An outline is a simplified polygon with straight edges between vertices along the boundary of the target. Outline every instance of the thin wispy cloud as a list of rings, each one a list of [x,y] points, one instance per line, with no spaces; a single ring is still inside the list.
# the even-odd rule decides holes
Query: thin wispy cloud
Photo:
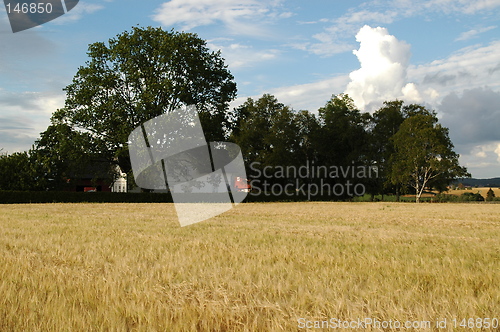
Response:
[[[56,20],[53,21],[54,24],[62,25],[75,22],[81,19],[86,15],[92,14],[96,12],[105,8],[104,6],[80,1],[77,6],[76,6],[70,11]]]
[[[281,5],[281,1],[245,0],[172,0],[162,4],[155,12],[152,18],[163,25],[168,26],[172,26],[179,25],[182,30],[190,30],[196,27],[214,24],[222,24],[228,29],[227,32],[233,34],[265,36],[267,31],[263,26],[267,21],[272,20],[288,18],[294,15],[292,12],[284,10]]]
[[[311,35],[311,42],[305,42],[293,45],[298,49],[306,50],[317,55],[329,56],[348,51],[348,47],[342,47],[350,44],[346,40],[351,40],[362,26],[366,24],[374,26],[379,25],[386,25],[404,19],[412,17],[423,16],[438,12],[446,14],[455,13],[467,15],[471,15],[500,7],[500,0],[481,0],[477,1],[453,0],[434,0],[430,1],[418,0],[413,1],[403,0],[395,0],[386,3],[375,0],[365,2],[358,6],[351,9],[346,13],[338,17],[334,17],[326,20],[332,24],[322,29],[324,31]],[[478,34],[488,31],[496,27],[496,25],[481,29],[468,31],[456,40],[463,40],[472,38]],[[306,23],[318,23],[316,22],[303,22]]]
[[[409,67],[408,72],[409,77],[410,77],[421,85],[434,88],[439,91],[441,95],[445,95],[453,91],[459,91],[471,88],[471,84],[478,87],[490,86],[493,89],[500,89],[500,70],[496,70],[500,65],[498,54],[500,54],[500,41],[494,41],[487,45],[474,45],[463,48],[442,59],[437,59],[429,63]]]
[[[0,149],[10,152],[22,151],[23,150],[20,146],[30,147],[39,136],[39,134],[45,130],[49,124],[50,115],[56,110],[64,106],[64,96],[63,92],[40,93],[32,92],[21,92],[17,93],[4,91],[0,90],[0,108],[1,112],[0,125]]]
[[[471,39],[476,37],[480,34],[494,29],[498,27],[496,26],[490,26],[486,27],[474,29],[469,30],[462,33],[454,40],[456,41],[463,41]]]
[[[220,40],[208,41],[207,46],[213,50],[220,50],[224,57],[228,66],[233,70],[246,67],[251,67],[255,64],[274,60],[280,55],[281,51],[275,48],[271,49],[256,49],[251,45],[247,45],[235,42],[231,39],[227,40]]]

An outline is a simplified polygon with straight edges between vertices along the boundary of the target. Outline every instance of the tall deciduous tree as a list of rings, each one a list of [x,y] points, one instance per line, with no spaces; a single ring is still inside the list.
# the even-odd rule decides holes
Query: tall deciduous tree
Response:
[[[30,168],[30,155],[26,152],[18,152],[10,155],[4,154],[0,155],[0,190],[30,190],[33,183],[33,175]]]
[[[253,162],[257,162],[264,166],[286,166],[294,164],[297,160],[296,155],[299,149],[299,141],[296,136],[299,130],[296,120],[296,114],[288,107],[279,102],[273,95],[265,94],[257,100],[250,98],[236,110],[237,119],[235,128],[232,133],[231,139],[241,147],[247,167]]]
[[[369,144],[370,148],[370,158],[374,164],[378,167],[378,178],[375,179],[375,192],[383,193],[388,189],[394,189],[398,197],[399,190],[398,185],[391,184],[389,180],[390,164],[391,156],[394,152],[394,146],[390,138],[397,133],[401,124],[404,120],[403,101],[398,100],[386,101],[383,106],[372,115]]]
[[[0,154],[0,190],[22,190],[20,191],[45,190],[54,189],[55,184],[53,174],[51,173],[52,169],[43,155],[34,150],[30,150],[26,152],[17,152],[9,155],[7,154]]]
[[[449,137],[447,128],[443,127],[439,124],[435,113],[420,106],[418,107],[409,107],[409,115],[403,122],[398,131],[391,139],[395,151],[392,156],[391,168],[391,172],[390,176],[393,183],[398,183],[413,187],[416,193],[416,202],[419,202],[424,189],[430,185],[434,180],[441,180],[445,179],[450,182],[454,179],[467,176],[470,176],[465,168],[460,166],[458,160],[459,155],[453,151],[453,145]]]
[[[38,164],[46,169],[52,182],[52,187],[59,189],[63,188],[69,179],[77,178],[88,173],[89,165],[95,167],[97,163],[104,164],[102,168],[108,168],[111,170],[110,163],[105,158],[101,157],[101,152],[106,150],[105,142],[93,139],[93,135],[89,132],[81,132],[72,128],[71,126],[52,117],[52,122],[46,130],[41,133],[41,137],[35,142],[35,148],[29,152],[36,155]]]
[[[183,105],[196,105],[201,114],[201,118],[208,140],[222,140],[226,134],[229,122],[226,112],[229,102],[236,97],[236,85],[219,52],[209,51],[204,40],[191,33],[168,32],[158,28],[143,28],[135,27],[130,31],[125,32],[112,39],[107,43],[97,42],[90,45],[88,51],[89,60],[85,66],[80,67],[71,84],[65,88],[67,95],[65,108],[56,112],[52,117],[58,122],[68,125],[74,130],[81,130],[91,135],[91,141],[101,148],[100,157],[117,162],[124,172],[129,172],[130,166],[127,139],[131,131],[145,121]]]
[[[316,144],[318,151],[320,163],[326,165],[344,166],[348,165],[364,163],[367,150],[367,140],[366,127],[370,117],[368,113],[361,113],[356,107],[352,99],[347,94],[340,94],[332,97],[325,106],[319,109],[319,118],[321,127]]]
[[[298,131],[296,136],[297,138],[297,143],[299,147],[298,153],[296,155],[297,162],[301,165],[305,165],[317,160],[317,153],[315,143],[319,142],[317,138],[320,130],[320,125],[316,116],[312,113],[306,110],[302,110],[297,113],[295,117],[296,126]]]

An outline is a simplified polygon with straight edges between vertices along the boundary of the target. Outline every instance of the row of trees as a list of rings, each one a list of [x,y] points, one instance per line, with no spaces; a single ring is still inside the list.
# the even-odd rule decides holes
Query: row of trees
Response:
[[[304,165],[333,166],[346,170],[367,167],[376,167],[378,176],[353,180],[364,184],[371,194],[414,192],[418,201],[425,188],[432,187],[442,191],[453,179],[470,176],[465,168],[459,165],[458,156],[453,150],[453,145],[448,134],[448,129],[440,125],[435,112],[416,104],[406,105],[400,100],[385,102],[381,108],[372,114],[359,112],[349,95],[342,94],[334,96],[315,114],[308,111],[294,111],[281,103],[272,95],[264,95],[258,100],[248,99],[243,105],[236,109],[236,125],[229,138],[241,147],[247,167],[253,164],[249,172],[259,167],[293,167],[298,168]],[[358,172],[346,172],[341,178],[320,179],[337,183],[352,181]],[[274,181],[288,181],[281,178]],[[261,177],[264,172],[257,172]]]
[[[434,112],[420,105],[405,105],[400,100],[385,102],[383,107],[373,114],[359,112],[350,97],[342,94],[334,96],[317,112],[295,111],[279,102],[274,96],[267,94],[256,100],[250,99],[234,110],[228,110],[228,105],[236,97],[236,84],[220,53],[209,51],[204,40],[194,34],[164,31],[160,28],[135,28],[109,40],[107,44],[99,42],[90,45],[88,53],[90,60],[77,71],[72,83],[65,88],[67,95],[65,107],[53,113],[50,125],[30,151],[0,156],[0,189],[35,190],[60,189],[69,177],[85,171],[89,164],[100,162],[110,166],[118,165],[122,171],[131,174],[127,140],[129,133],[145,121],[183,105],[197,105],[206,138],[210,141],[227,140],[237,143],[241,148],[250,174],[250,166],[301,166],[307,164],[330,166],[377,166],[379,177],[366,179],[364,183],[372,194],[391,192],[397,193],[412,188],[419,198],[425,187],[433,186],[442,189],[454,178],[468,176],[465,168],[460,167],[446,128],[440,125]],[[281,178],[272,181],[287,181]]]

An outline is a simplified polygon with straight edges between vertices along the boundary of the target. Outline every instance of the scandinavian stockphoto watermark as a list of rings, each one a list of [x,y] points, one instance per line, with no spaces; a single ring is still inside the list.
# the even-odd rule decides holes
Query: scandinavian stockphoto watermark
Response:
[[[184,226],[203,221],[227,211],[245,199],[247,192],[241,189],[235,184],[246,178],[245,167],[240,149],[236,144],[225,142],[207,142],[200,122],[197,109],[192,106],[177,109],[167,114],[163,114],[147,121],[131,132],[128,141],[132,168],[136,184],[141,188],[170,191],[180,224]]]
[[[339,166],[333,165],[328,166],[322,165],[317,165],[312,161],[307,161],[304,165],[298,166],[264,166],[259,162],[250,163],[250,175],[251,181],[252,195],[277,196],[286,196],[290,197],[297,196],[305,197],[309,200],[319,197],[330,197],[335,198],[346,197],[363,196],[366,192],[366,183],[374,179],[378,178],[378,167],[373,165],[368,166],[362,165],[356,165],[353,160],[350,165],[343,165]]]
[[[71,10],[78,4],[79,0],[39,0],[35,1],[31,0],[3,0],[13,33],[18,32],[32,28],[48,22],[68,13]]]

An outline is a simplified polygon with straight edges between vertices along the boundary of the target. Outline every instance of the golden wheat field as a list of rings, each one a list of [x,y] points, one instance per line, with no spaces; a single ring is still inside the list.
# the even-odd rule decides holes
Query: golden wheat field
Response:
[[[467,192],[472,193],[478,193],[482,195],[485,199],[487,196],[487,192],[489,191],[490,187],[480,187],[476,188],[472,188],[468,190],[450,190],[446,192],[447,194],[460,195]],[[495,193],[495,197],[500,197],[500,188],[492,187],[491,186],[491,190]]]
[[[0,331],[276,331],[325,330],[344,324],[345,330],[438,330],[498,330],[494,325],[500,317],[500,205],[488,204],[341,203],[245,203],[226,213],[207,221],[180,228],[172,204],[64,204],[0,205]]]

